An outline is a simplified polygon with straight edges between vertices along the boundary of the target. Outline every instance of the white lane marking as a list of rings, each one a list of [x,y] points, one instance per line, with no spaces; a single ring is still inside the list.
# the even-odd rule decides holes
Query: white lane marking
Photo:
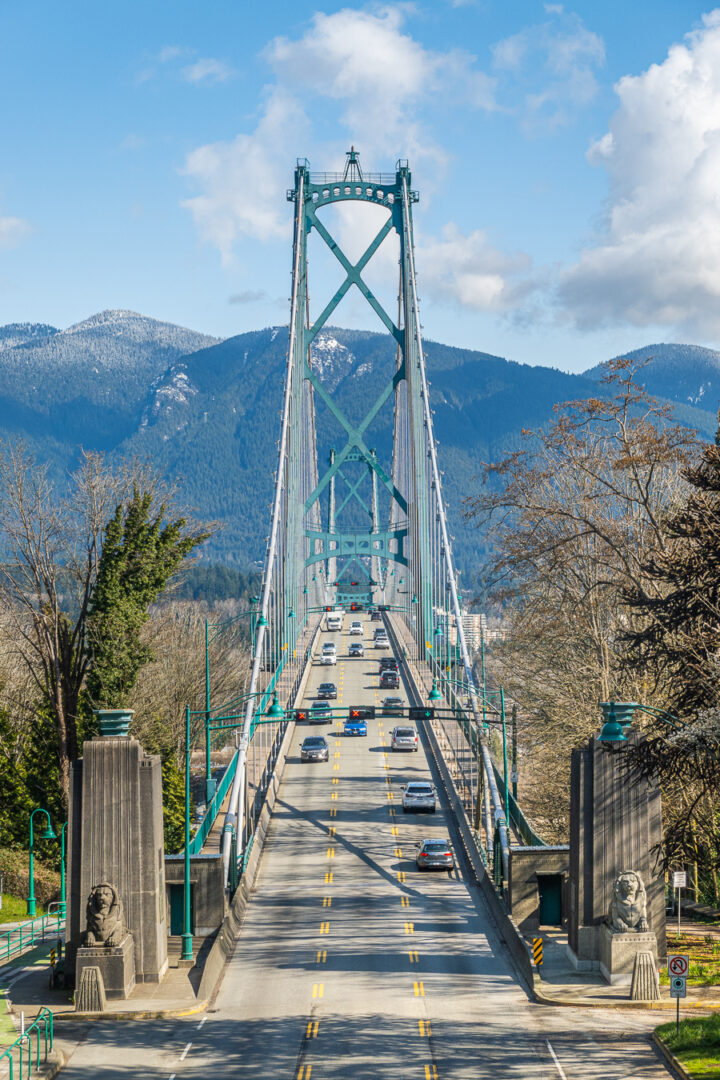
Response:
[[[176,1074],[171,1074],[168,1080],[175,1080],[175,1078]]]
[[[557,1069],[560,1076],[563,1080],[568,1080],[565,1072],[556,1055],[554,1050],[549,1041],[546,1038],[546,1044],[549,1050]]]
[[[179,1060],[184,1060],[188,1053],[192,1045],[192,1042],[189,1042],[186,1046],[181,1055]]]
[[[200,1022],[197,1026],[197,1030],[200,1030],[203,1026],[207,1020],[207,1016],[204,1016]]]

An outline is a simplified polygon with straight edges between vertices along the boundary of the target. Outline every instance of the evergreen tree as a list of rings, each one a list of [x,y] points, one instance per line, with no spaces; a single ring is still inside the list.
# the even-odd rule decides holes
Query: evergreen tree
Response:
[[[142,665],[153,659],[152,650],[141,640],[141,630],[149,617],[148,608],[157,600],[170,578],[193,549],[211,534],[207,531],[191,530],[184,518],[164,523],[166,504],[155,507],[152,492],[135,489],[131,500],[118,506],[106,527],[95,586],[93,590],[87,624],[89,663],[86,692],[95,707],[122,707]]]

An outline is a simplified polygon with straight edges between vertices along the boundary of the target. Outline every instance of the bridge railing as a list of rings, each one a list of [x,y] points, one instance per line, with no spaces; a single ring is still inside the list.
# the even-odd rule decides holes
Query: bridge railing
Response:
[[[34,1020],[12,1044],[0,1052],[0,1068],[4,1073],[6,1068],[9,1080],[27,1080],[40,1071],[41,1063],[45,1062],[53,1048],[53,1015],[49,1009],[42,1006]]]
[[[13,957],[42,942],[49,936],[57,936],[63,916],[59,910],[26,921],[0,934],[0,964],[8,961]]]

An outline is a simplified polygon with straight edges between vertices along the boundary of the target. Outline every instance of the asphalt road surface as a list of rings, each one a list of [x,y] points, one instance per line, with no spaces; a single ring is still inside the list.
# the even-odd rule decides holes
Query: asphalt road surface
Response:
[[[180,1080],[221,1077],[254,1080],[495,1080],[499,1078],[581,1080],[647,1080],[669,1076],[649,1042],[647,1033],[662,1017],[652,1014],[540,1007],[529,1002],[494,931],[476,886],[464,878],[462,865],[454,873],[417,871],[414,860],[417,847],[425,837],[454,837],[441,805],[435,815],[403,815],[400,789],[408,780],[433,778],[422,746],[417,753],[392,753],[388,733],[397,720],[379,714],[365,738],[343,737],[340,724],[297,728],[294,751],[288,761],[241,940],[225,974],[213,1011],[206,1016],[168,1021],[95,1026],[75,1052],[63,1076],[68,1080],[146,1076]],[[407,697],[406,689],[379,691],[378,659],[388,653],[372,648],[372,625],[364,614],[366,658],[348,658],[350,615],[342,632],[320,634],[318,648],[330,639],[338,645],[337,667],[314,665],[305,703],[309,705],[320,681],[337,682],[339,707],[379,703],[386,694]],[[331,746],[328,763],[300,763],[299,744],[308,731],[325,733]]]

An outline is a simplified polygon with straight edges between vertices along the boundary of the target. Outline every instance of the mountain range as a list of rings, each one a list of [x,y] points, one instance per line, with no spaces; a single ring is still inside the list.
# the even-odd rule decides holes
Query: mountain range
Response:
[[[184,500],[196,508],[200,517],[219,521],[224,526],[212,542],[209,557],[250,567],[262,560],[269,520],[287,346],[287,328],[271,327],[222,340],[126,311],[105,311],[64,330],[41,324],[11,324],[0,328],[0,436],[20,438],[60,477],[77,462],[80,448],[102,450],[112,459],[130,454],[152,461],[170,479],[180,481]],[[596,395],[604,364],[577,374],[514,362],[479,351],[451,347],[429,341],[425,346],[436,437],[459,563],[469,570],[483,551],[483,538],[461,515],[462,498],[477,489],[483,461],[496,461],[518,445],[521,430],[545,424],[556,403]],[[691,345],[657,344],[628,354],[637,362],[651,358],[640,378],[650,392],[675,404],[677,418],[711,439],[715,434],[720,393],[720,352]],[[378,393],[394,364],[394,344],[387,335],[327,327],[313,345],[313,363],[345,414],[356,420]],[[388,464],[392,446],[392,406],[386,406],[373,423],[371,444]],[[318,452],[322,461],[333,444],[342,445],[340,430],[321,402],[317,402]]]

